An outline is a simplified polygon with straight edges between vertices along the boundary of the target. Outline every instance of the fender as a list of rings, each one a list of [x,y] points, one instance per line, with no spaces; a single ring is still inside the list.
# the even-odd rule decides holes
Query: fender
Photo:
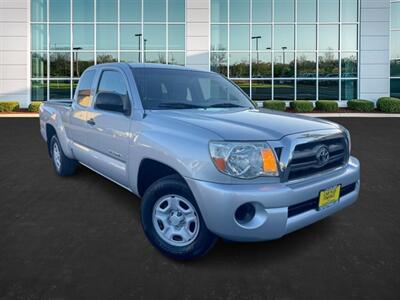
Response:
[[[208,147],[204,137],[212,135],[215,139],[217,136],[202,129],[198,129],[196,135],[191,134],[191,131],[168,131],[168,127],[163,124],[153,125],[149,127],[141,122],[136,122],[134,127],[135,131],[130,144],[128,164],[127,168],[129,176],[130,185],[131,189],[137,193],[137,186],[138,174],[141,162],[145,159],[150,159],[161,163],[175,170],[181,176],[185,178],[199,178],[212,171],[214,176],[226,177],[221,173],[217,172],[213,165],[210,166],[210,159]]]
[[[75,159],[71,146],[71,141],[68,137],[65,129],[64,122],[67,120],[63,120],[62,113],[54,109],[47,107],[41,115],[42,117],[40,121],[41,125],[42,136],[43,136],[46,142],[47,142],[47,124],[53,127],[56,133],[62,149],[64,153],[67,157],[71,159]],[[44,137],[42,133],[46,133]],[[70,116],[64,116],[67,118]]]

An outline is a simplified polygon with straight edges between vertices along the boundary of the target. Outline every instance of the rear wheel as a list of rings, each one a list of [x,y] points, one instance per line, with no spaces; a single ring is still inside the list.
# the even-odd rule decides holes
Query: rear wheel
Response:
[[[153,245],[159,250],[165,254],[175,259],[194,259],[203,256],[210,250],[218,238],[209,231],[206,227],[191,191],[185,182],[177,176],[168,176],[153,183],[146,191],[142,201],[141,212],[142,225],[146,235]]]
[[[69,176],[74,174],[76,170],[77,165],[76,161],[65,156],[65,155],[62,149],[59,141],[56,135],[53,135],[50,140],[50,145],[49,143],[51,156],[54,168],[58,175],[63,176]]]

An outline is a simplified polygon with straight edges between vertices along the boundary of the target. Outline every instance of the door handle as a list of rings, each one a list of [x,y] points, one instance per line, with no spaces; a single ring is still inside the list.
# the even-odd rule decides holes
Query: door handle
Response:
[[[94,126],[96,124],[94,120],[93,119],[89,119],[88,121],[87,119],[87,123],[92,126]]]

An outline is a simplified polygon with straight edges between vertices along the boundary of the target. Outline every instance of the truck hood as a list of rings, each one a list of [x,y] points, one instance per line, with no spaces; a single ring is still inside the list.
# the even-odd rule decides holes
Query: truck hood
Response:
[[[287,135],[304,132],[333,129],[339,127],[337,124],[327,121],[319,119],[280,112],[276,112],[267,110],[247,109],[209,109],[205,110],[201,109],[163,110],[156,110],[149,112],[159,120],[164,118],[165,124],[170,124],[172,128],[180,128],[179,123],[183,125],[182,130],[185,124],[202,128],[210,131],[218,135],[225,140],[278,140]]]

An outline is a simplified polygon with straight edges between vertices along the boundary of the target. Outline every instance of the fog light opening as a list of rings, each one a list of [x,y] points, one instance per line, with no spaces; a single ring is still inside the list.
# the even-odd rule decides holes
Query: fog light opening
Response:
[[[242,225],[245,225],[252,221],[256,213],[256,209],[253,204],[249,203],[246,203],[238,207],[235,213],[235,218],[238,223]]]

